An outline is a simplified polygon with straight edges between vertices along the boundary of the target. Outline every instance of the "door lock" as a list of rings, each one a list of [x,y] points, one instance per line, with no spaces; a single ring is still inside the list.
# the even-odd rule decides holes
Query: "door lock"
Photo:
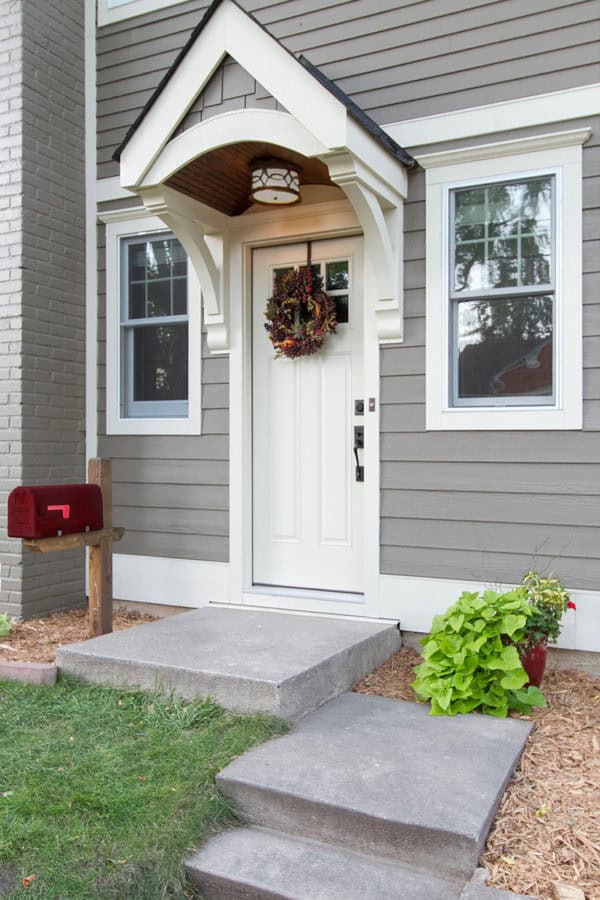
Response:
[[[356,482],[364,482],[364,466],[360,464],[358,452],[359,449],[364,449],[364,426],[355,426],[354,429],[354,448],[353,448],[355,460],[355,478]]]

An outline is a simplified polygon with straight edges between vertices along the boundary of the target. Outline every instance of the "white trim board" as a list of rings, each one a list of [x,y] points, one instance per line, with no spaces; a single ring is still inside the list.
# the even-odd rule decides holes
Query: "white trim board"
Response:
[[[442,613],[457,600],[464,591],[475,592],[491,589],[501,592],[513,589],[517,585],[407,576],[383,575],[379,576],[380,598],[378,613],[382,618],[399,618],[402,630],[428,633],[434,616]],[[557,646],[565,649],[600,652],[600,591],[572,590],[571,595],[577,607],[576,612],[568,611],[563,620],[563,630]]]
[[[426,145],[506,131],[567,121],[590,116],[597,116],[600,109],[600,82],[590,85],[463,109],[388,124],[383,127],[400,145],[409,149]]]
[[[98,25],[99,27],[157,10],[175,5],[182,2],[182,0],[98,0]]]
[[[116,601],[140,602],[191,608],[199,608],[227,597],[229,592],[229,563],[159,557],[113,554],[113,593]]]
[[[85,245],[86,249],[85,282],[86,332],[85,341],[86,363],[86,383],[85,392],[86,420],[85,445],[87,459],[97,456],[98,441],[97,434],[97,358],[98,351],[97,294],[98,283],[97,276],[97,253],[96,200],[93,189],[98,190],[96,175],[96,47],[95,0],[85,0],[85,187],[86,191],[85,210]]]
[[[401,630],[428,633],[434,615],[443,613],[465,591],[479,592],[490,588],[498,591],[511,590],[516,585],[478,582],[466,580],[446,579],[379,574],[377,587],[379,596],[375,614],[369,616],[362,603],[346,603],[341,596],[333,598],[330,604],[323,603],[323,599],[314,600],[311,607],[310,598],[292,596],[293,592],[277,594],[274,588],[269,594],[257,591],[241,593],[236,599],[230,591],[230,567],[229,563],[159,557],[115,554],[113,560],[115,600],[194,608],[215,604],[236,608],[262,608],[307,615],[361,619],[367,621],[400,621]],[[600,652],[600,591],[572,590],[571,595],[577,606],[576,612],[571,611],[565,616],[562,633],[558,646],[564,649]]]

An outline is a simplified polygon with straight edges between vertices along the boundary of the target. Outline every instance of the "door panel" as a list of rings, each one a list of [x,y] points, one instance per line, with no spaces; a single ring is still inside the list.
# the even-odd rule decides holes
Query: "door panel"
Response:
[[[362,238],[346,238],[312,243],[312,264],[321,271],[327,290],[335,297],[341,322],[335,335],[330,335],[318,353],[300,359],[274,358],[274,351],[264,328],[264,308],[272,290],[274,271],[306,264],[307,244],[255,250],[253,258],[253,583],[301,588],[361,592],[363,575],[362,518],[363,484],[356,482],[353,455],[353,427],[365,420],[354,416],[354,399],[362,399],[362,352],[363,330],[362,277]]]

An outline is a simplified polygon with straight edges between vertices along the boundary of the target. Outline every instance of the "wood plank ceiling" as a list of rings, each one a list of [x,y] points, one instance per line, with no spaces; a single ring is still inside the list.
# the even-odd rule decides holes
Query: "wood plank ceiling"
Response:
[[[266,157],[275,157],[294,164],[300,168],[300,184],[332,185],[326,165],[317,159],[309,158],[273,144],[254,142],[242,142],[214,150],[192,161],[167,181],[168,186],[230,216],[240,215],[253,204],[250,198],[250,164],[254,159]]]

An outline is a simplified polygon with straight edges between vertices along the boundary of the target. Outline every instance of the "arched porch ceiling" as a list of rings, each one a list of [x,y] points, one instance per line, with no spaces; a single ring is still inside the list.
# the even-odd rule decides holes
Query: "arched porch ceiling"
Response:
[[[229,216],[236,216],[245,212],[252,204],[250,197],[250,165],[253,160],[262,157],[276,157],[300,167],[300,185],[332,185],[327,166],[317,158],[310,158],[276,144],[254,141],[244,141],[209,151],[188,163],[166,181],[167,186]]]

